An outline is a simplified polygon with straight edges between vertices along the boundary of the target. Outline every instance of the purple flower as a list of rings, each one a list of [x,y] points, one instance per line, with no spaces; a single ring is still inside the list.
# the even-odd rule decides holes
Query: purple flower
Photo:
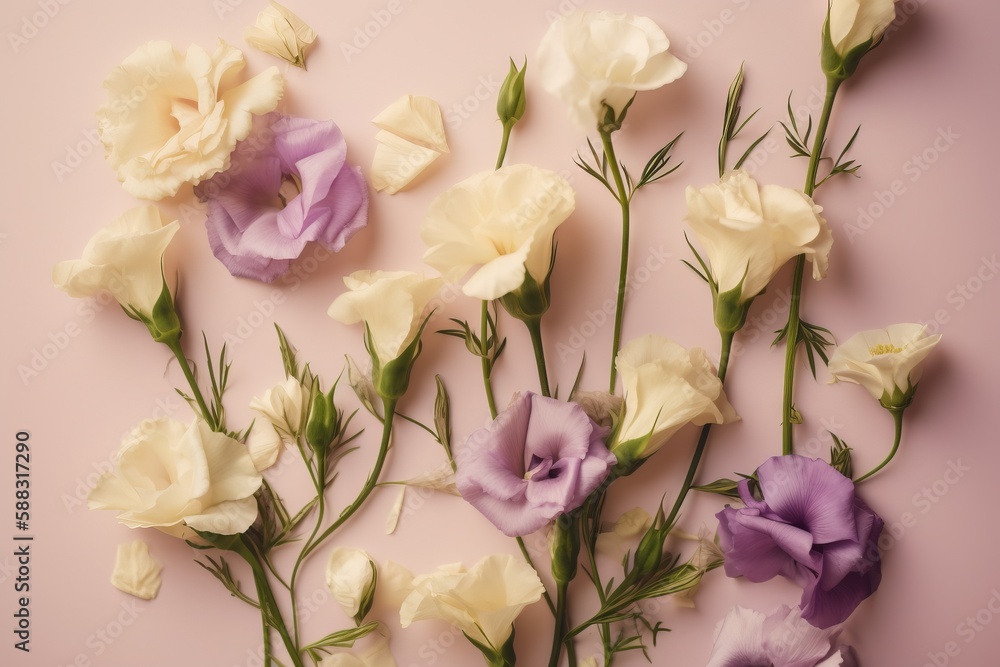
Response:
[[[510,405],[489,426],[472,433],[457,463],[456,484],[463,497],[507,536],[522,536],[534,532],[559,515],[579,507],[605,479],[616,460],[603,443],[608,431],[593,422],[579,405],[526,392],[515,396]]]
[[[791,610],[784,605],[766,616],[760,612],[737,606],[732,609],[717,627],[712,654],[706,667],[857,667],[852,650],[847,646],[833,647],[839,628],[818,629],[804,620],[798,608]]]
[[[739,494],[747,507],[736,509],[729,506],[717,515],[720,522],[720,543],[725,554],[725,572],[732,577],[743,576],[756,583],[781,575],[803,586],[802,617],[818,628],[827,628],[844,621],[860,603],[877,589],[881,579],[881,565],[877,544],[884,522],[856,495],[853,482],[823,461],[800,456],[782,456],[769,459],[757,470],[763,501],[752,496],[747,479],[739,484]]]
[[[318,121],[270,113],[255,117],[253,131],[234,151],[230,168],[195,187],[196,196],[208,203],[207,233],[213,253],[234,275],[269,282],[288,271],[292,260],[301,254],[307,242],[314,241],[333,251],[339,251],[354,234],[367,224],[368,188],[359,168],[346,164],[346,143],[340,129],[331,121]]]

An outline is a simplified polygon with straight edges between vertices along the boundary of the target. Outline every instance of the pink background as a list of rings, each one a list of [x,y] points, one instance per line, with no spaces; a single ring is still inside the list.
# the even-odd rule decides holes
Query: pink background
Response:
[[[5,318],[0,335],[5,352],[0,544],[0,663],[21,665],[255,665],[260,621],[197,567],[186,545],[155,532],[141,534],[164,567],[162,592],[154,602],[135,601],[107,584],[117,544],[136,537],[108,514],[88,512],[80,501],[129,428],[150,415],[191,419],[171,388],[183,382],[174,364],[116,307],[73,301],[50,287],[51,265],[76,256],[95,230],[137,203],[122,191],[93,140],[104,75],[140,44],[153,38],[211,47],[219,36],[236,45],[264,2],[188,0],[158,3],[5,1],[1,25],[8,50],[0,57],[8,99],[0,242]],[[863,165],[861,180],[839,177],[818,192],[836,238],[830,277],[807,287],[804,315],[844,338],[859,330],[905,321],[925,321],[944,334],[908,416],[901,455],[862,492],[888,525],[882,588],[851,617],[844,632],[867,666],[995,665],[1000,649],[1000,575],[996,567],[995,473],[1000,462],[996,433],[997,222],[995,208],[997,9],[993,3],[905,0],[897,29],[843,90],[832,122],[831,145],[839,150],[859,123],[864,124],[853,154]],[[553,382],[568,390],[583,348],[560,354],[583,331],[589,356],[583,386],[600,389],[606,381],[611,326],[590,326],[587,315],[614,295],[619,221],[614,201],[570,161],[585,139],[531,74],[536,46],[552,17],[571,6],[605,8],[588,0],[472,2],[362,0],[333,9],[319,0],[295,0],[295,10],[321,35],[305,73],[247,47],[248,72],[278,64],[288,77],[283,112],[339,122],[350,144],[350,160],[368,170],[375,146],[372,117],[402,93],[428,94],[443,105],[451,150],[410,193],[372,199],[371,224],[341,254],[323,262],[301,261],[301,275],[273,287],[235,279],[210,255],[200,212],[187,190],[161,207],[183,223],[167,263],[179,270],[190,357],[202,328],[217,348],[228,334],[234,363],[228,405],[234,424],[249,420],[248,401],[283,377],[271,320],[277,321],[328,382],[341,371],[344,354],[363,355],[360,330],[335,323],[324,314],[348,272],[364,268],[422,270],[418,226],[431,199],[456,181],[493,165],[500,134],[492,106],[509,57],[529,59],[529,112],[515,132],[507,162],[529,162],[565,173],[577,190],[578,210],[560,232],[553,307],[544,324]],[[682,80],[656,92],[640,94],[617,141],[621,157],[637,171],[651,152],[682,129],[679,172],[635,198],[632,270],[657,256],[670,255],[661,269],[635,275],[624,339],[652,331],[718,353],[707,289],[679,260],[689,258],[682,237],[683,187],[712,182],[724,94],[741,61],[746,62],[745,108],[762,107],[754,131],[782,118],[789,89],[795,106],[818,110],[816,92],[823,85],[817,54],[825,2],[629,0],[615,8],[652,17],[672,39],[672,51],[692,65]],[[729,395],[745,420],[715,431],[700,481],[750,470],[778,450],[782,351],[767,344],[785,316],[786,270],[755,306],[730,373]],[[416,503],[393,536],[384,535],[384,519],[396,494],[385,490],[337,537],[337,544],[366,547],[376,560],[395,559],[418,573],[450,561],[471,564],[489,554],[517,549],[460,498],[411,494]],[[825,457],[832,429],[855,448],[858,471],[881,461],[891,441],[891,420],[861,388],[815,382],[800,369],[797,400],[806,422],[796,430],[799,452]],[[704,665],[715,625],[735,603],[764,610],[798,601],[798,589],[782,581],[753,585],[715,572],[707,578],[694,611],[660,600],[651,611],[672,629],[651,652],[654,664]],[[430,334],[402,409],[429,421],[435,372],[442,374],[453,396],[455,441],[483,423],[486,413],[477,364],[454,339]],[[13,442],[17,430],[30,430],[32,449],[32,653],[13,651]],[[443,624],[426,622],[401,631],[392,610],[375,610],[393,629],[392,647],[401,667],[480,664],[477,654]],[[607,516],[675,494],[696,434],[684,430],[624,489],[615,487]],[[349,623],[323,586],[326,549],[310,562],[303,584],[306,636],[316,638]],[[385,479],[404,479],[441,464],[441,450],[415,427],[400,423]],[[528,339],[518,323],[505,319],[509,346],[495,380],[500,403],[535,383]],[[779,127],[753,159],[757,177],[799,188],[806,163],[788,158]],[[548,650],[550,616],[540,603],[520,617],[517,649],[523,665],[541,665]],[[374,457],[376,424],[364,414],[362,449],[347,460],[340,503]],[[680,524],[689,530],[714,523],[720,499],[697,496],[686,506]],[[294,499],[301,472],[290,464],[271,479]],[[461,298],[443,308],[447,316],[476,317],[477,304]],[[374,36],[348,57],[342,48],[367,27]],[[572,611],[578,621],[594,608],[583,594]],[[617,665],[643,665],[641,655],[623,655]],[[28,42],[11,47],[9,34],[23,32]],[[20,376],[36,356],[37,375]],[[589,635],[580,656],[597,647]]]

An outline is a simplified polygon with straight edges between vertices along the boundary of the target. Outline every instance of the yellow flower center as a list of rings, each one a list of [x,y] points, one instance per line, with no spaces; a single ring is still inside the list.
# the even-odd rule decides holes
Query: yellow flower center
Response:
[[[888,344],[880,344],[869,348],[869,351],[872,356],[878,356],[888,354],[894,354],[903,352],[903,348],[898,347],[890,343]]]

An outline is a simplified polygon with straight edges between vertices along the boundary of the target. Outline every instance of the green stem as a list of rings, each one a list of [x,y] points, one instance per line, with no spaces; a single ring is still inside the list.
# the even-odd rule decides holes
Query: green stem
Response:
[[[529,553],[522,537],[516,537],[516,541],[523,557],[527,564],[537,571],[530,553]],[[552,598],[547,590],[543,590],[543,596],[550,610],[554,615],[556,610]]]
[[[692,486],[711,431],[712,424],[708,423],[703,426],[691,463],[680,491],[670,513],[667,517],[664,525],[672,526],[678,515],[685,498]],[[722,342],[718,377],[724,384],[727,373],[733,341],[734,333],[727,332],[722,334]]]
[[[558,667],[559,660],[564,639],[567,628],[566,627],[567,613],[566,602],[568,587],[568,582],[557,582],[557,596],[553,639],[549,662],[549,667]]]
[[[502,167],[505,157],[511,132],[516,121],[503,124],[503,134],[500,148],[495,168],[496,171]]]
[[[893,445],[889,454],[880,464],[870,471],[855,480],[856,485],[872,476],[878,472],[888,464],[894,457],[899,447],[901,440],[904,409],[890,409],[894,422],[895,432]]]
[[[611,357],[609,392],[614,393],[617,374],[615,362],[620,345],[629,258],[630,228],[630,198],[626,190],[612,141],[611,132],[601,131],[601,137],[607,162],[609,166],[618,192],[617,197],[621,207],[622,223],[622,232],[619,279]]]
[[[383,432],[379,450],[375,464],[364,486],[352,504],[345,508],[339,517],[311,544],[305,547],[300,556],[303,561],[330,535],[350,518],[362,505],[376,486],[387,456],[391,439],[392,426],[397,400],[393,399],[383,399],[384,413]]]
[[[786,350],[783,395],[782,418],[782,454],[787,455],[793,453],[793,429],[794,375],[799,342],[801,298],[805,264],[805,255],[799,255],[796,260],[792,283],[788,322],[786,328]],[[816,134],[809,161],[804,192],[811,197],[815,192],[817,185],[816,180],[833,106],[841,80],[828,78],[824,104],[816,130]]]
[[[208,406],[199,387],[193,371],[180,343],[180,334],[162,341],[171,351],[177,360],[193,394],[203,418],[213,431],[219,431],[222,425],[215,423]]]
[[[258,596],[258,600],[265,628],[269,626],[277,630],[282,640],[294,667],[304,667],[295,642],[290,635],[284,622],[278,605],[271,590],[266,572],[255,552],[241,539],[236,551],[251,567]],[[269,632],[265,631],[265,664],[270,666],[270,649]]]
[[[491,380],[492,364],[491,360],[486,357],[488,351],[487,344],[487,338],[489,333],[488,324],[488,313],[489,301],[483,299],[481,309],[481,329],[480,344],[482,372],[485,390],[491,417],[495,419],[497,415],[497,410]],[[501,162],[506,146],[506,142],[509,132],[505,127],[504,142],[501,153]]]
[[[534,351],[541,391],[544,397],[551,397],[547,373],[541,329],[541,317],[524,320],[529,332]]]
[[[263,642],[263,667],[271,667],[272,663],[271,650],[271,644],[270,627],[264,613],[262,611],[261,615]],[[258,591],[258,598],[259,596],[259,589]]]
[[[325,513],[325,490],[323,481],[325,472],[318,470],[313,480],[317,493],[317,517],[312,531],[297,559],[293,567],[289,583],[289,590],[292,604],[293,622],[293,636],[297,645],[299,641],[299,616],[297,608],[297,597],[295,593],[295,588],[299,570],[305,559],[306,550],[313,544],[319,530],[322,525]]]

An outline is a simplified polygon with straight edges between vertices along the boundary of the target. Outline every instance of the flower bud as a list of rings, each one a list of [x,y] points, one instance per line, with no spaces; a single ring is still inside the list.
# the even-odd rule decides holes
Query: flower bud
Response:
[[[524,82],[526,70],[526,62],[519,72],[511,58],[509,72],[499,91],[497,105],[497,113],[500,120],[505,126],[512,125],[521,119],[525,111],[526,101]]]
[[[554,580],[560,584],[568,584],[576,575],[579,555],[581,547],[580,528],[578,522],[566,514],[559,516],[553,526],[553,533],[551,549],[551,570]]]
[[[640,580],[656,572],[659,568],[663,555],[663,548],[667,533],[664,513],[661,505],[652,524],[642,538],[636,550],[633,561],[634,567],[633,572]]]
[[[334,388],[326,395],[320,390],[318,381],[315,381],[313,391],[313,400],[305,430],[306,439],[309,445],[319,454],[325,453],[340,431],[340,413],[334,403]]]
[[[326,572],[326,582],[334,598],[348,616],[352,617],[360,624],[371,608],[377,581],[377,568],[365,550],[339,547],[331,553]]]
[[[885,31],[895,18],[896,14],[893,0],[831,0],[826,21],[823,27],[821,60],[823,70],[831,80],[841,81],[853,75],[864,55],[880,44]]]

